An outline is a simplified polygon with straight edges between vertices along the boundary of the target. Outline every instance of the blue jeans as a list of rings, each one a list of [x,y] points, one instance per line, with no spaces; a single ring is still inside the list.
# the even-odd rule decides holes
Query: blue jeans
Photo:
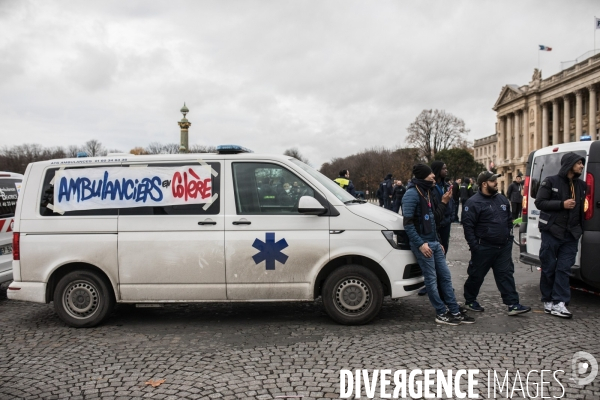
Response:
[[[542,302],[548,302],[553,301],[554,303],[563,302],[567,304],[570,302],[570,286],[569,279],[571,266],[575,264],[576,255],[578,250],[578,239],[574,239],[569,233],[568,238],[560,239],[556,238],[550,233],[546,231],[541,231],[542,241],[539,255],[541,263],[540,289],[542,296]]]
[[[435,309],[437,314],[445,314],[447,310],[446,303],[449,309],[454,315],[460,311],[453,290],[450,271],[447,265],[445,255],[439,242],[434,242],[428,242],[429,247],[433,253],[432,257],[426,258],[420,250],[416,246],[411,243],[411,250],[415,255],[424,277],[424,281],[429,299]],[[438,280],[440,289],[445,300],[446,304],[441,300],[438,288]]]

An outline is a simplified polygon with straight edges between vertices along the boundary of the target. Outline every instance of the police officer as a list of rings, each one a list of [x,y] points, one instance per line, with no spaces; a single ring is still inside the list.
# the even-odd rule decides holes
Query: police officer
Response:
[[[541,271],[540,287],[545,312],[563,318],[571,318],[572,314],[566,308],[570,300],[570,289],[569,278],[571,266],[575,264],[576,255],[578,250],[578,242],[583,233],[582,226],[584,214],[584,203],[586,187],[585,183],[578,179],[584,169],[585,157],[569,151],[561,157],[561,168],[558,175],[546,177],[542,182],[537,193],[535,204],[540,211],[539,224],[542,240],[540,251]]]
[[[383,181],[380,186],[381,186],[384,202],[384,208],[389,209],[387,210],[392,210],[393,183],[392,178],[392,173],[388,173]]]
[[[349,170],[345,169],[339,172],[339,176],[333,181],[335,182],[353,196],[356,197],[356,193],[355,188],[352,182],[349,178],[350,174],[349,175]]]
[[[465,238],[470,248],[471,258],[467,272],[468,278],[464,286],[464,294],[467,308],[481,313],[485,310],[476,300],[481,286],[488,271],[492,268],[497,287],[501,294],[504,304],[508,305],[508,315],[515,315],[527,312],[532,309],[520,304],[514,281],[514,265],[512,259],[512,247],[513,241],[512,228],[512,219],[510,205],[507,198],[498,194],[498,175],[486,170],[479,175],[477,181],[479,189],[465,204],[462,220]]]

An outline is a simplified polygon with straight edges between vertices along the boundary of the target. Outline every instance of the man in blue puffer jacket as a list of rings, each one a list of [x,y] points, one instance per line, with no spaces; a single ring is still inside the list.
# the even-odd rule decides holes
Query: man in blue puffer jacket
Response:
[[[479,175],[477,181],[480,190],[466,201],[462,219],[465,237],[471,252],[471,258],[467,272],[468,278],[464,285],[464,294],[467,308],[481,313],[485,310],[476,300],[487,273],[492,269],[497,287],[501,294],[502,300],[508,307],[508,315],[515,315],[531,311],[531,308],[519,304],[519,296],[516,290],[514,278],[514,265],[512,260],[513,224],[509,201],[506,197],[498,193],[498,175],[486,170]]]
[[[442,202],[438,203],[435,196],[432,192],[435,181],[435,176],[430,167],[424,164],[418,164],[413,167],[413,174],[415,178],[410,181],[402,201],[403,219],[404,228],[409,238],[410,246],[422,270],[429,299],[436,311],[436,323],[454,325],[462,323],[473,323],[474,319],[466,315],[462,315],[456,300],[452,286],[451,275],[445,259],[445,251],[439,242],[435,221],[436,214],[443,216],[447,204],[451,196],[450,191],[442,198]],[[441,298],[438,289],[438,280],[445,302]]]

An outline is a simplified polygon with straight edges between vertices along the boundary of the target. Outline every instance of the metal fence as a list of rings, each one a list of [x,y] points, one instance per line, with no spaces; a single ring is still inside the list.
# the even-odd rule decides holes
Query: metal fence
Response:
[[[594,49],[596,50],[591,50],[585,53],[576,59],[575,60],[565,61],[560,63],[561,67],[561,70],[563,70],[571,67],[580,62],[597,54],[600,54],[600,49]]]

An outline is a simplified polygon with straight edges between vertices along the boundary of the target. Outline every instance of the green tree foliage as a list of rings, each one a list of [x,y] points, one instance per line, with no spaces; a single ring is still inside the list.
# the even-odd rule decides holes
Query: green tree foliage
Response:
[[[434,160],[444,161],[448,169],[448,177],[452,179],[467,177],[476,177],[481,172],[485,170],[485,166],[475,160],[472,154],[468,150],[460,148],[453,148],[451,149],[443,150],[436,153]]]

